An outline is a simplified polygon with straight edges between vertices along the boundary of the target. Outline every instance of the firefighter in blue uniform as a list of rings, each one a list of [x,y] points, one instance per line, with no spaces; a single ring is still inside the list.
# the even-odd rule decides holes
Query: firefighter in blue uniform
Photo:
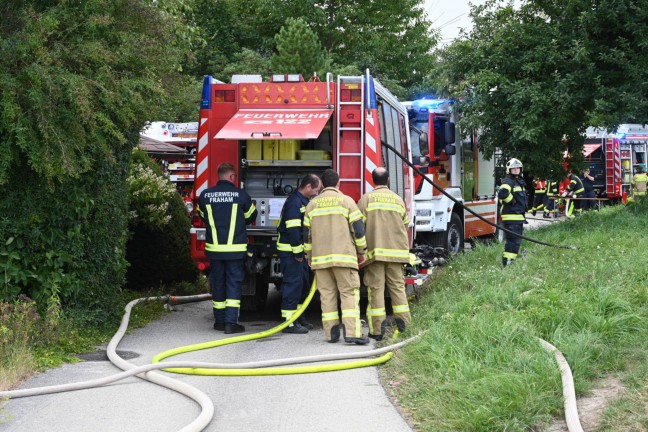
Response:
[[[303,221],[305,209],[310,199],[318,194],[321,188],[321,180],[314,174],[308,174],[302,179],[298,189],[288,197],[283,207],[278,228],[277,246],[283,280],[282,285],[282,301],[281,308],[282,316],[286,321],[290,319],[307,296],[309,291],[310,270],[307,262],[304,258],[303,231]],[[292,324],[283,330],[282,333],[304,334],[314,327],[302,315]]]
[[[570,173],[568,178],[569,180],[569,184],[563,193],[561,197],[572,198],[581,198],[585,191],[582,180],[577,176],[571,172]],[[574,212],[581,215],[581,208],[582,202],[578,199],[572,199],[568,201],[565,212],[568,218],[574,218]]]
[[[236,176],[234,165],[224,162],[218,166],[218,184],[202,191],[199,200],[199,212],[206,226],[206,242],[205,251],[212,264],[209,278],[213,297],[214,328],[227,334],[244,332],[246,328],[238,323],[241,295],[241,289],[244,278],[244,260],[247,250],[247,239],[246,226],[256,219],[257,211],[249,195],[243,190],[236,187],[234,183]]]
[[[559,195],[559,183],[553,180],[547,180],[546,187],[546,198],[545,211],[543,214],[543,218],[554,218],[557,210],[555,210],[557,206],[556,200],[551,198],[557,198]]]
[[[500,213],[504,227],[516,234],[506,233],[506,242],[502,260],[504,268],[510,264],[517,258],[522,240],[523,226],[526,223],[525,214],[527,206],[527,197],[525,189],[525,183],[521,176],[523,166],[520,160],[513,158],[506,163],[507,174],[498,192],[498,197],[502,205]]]

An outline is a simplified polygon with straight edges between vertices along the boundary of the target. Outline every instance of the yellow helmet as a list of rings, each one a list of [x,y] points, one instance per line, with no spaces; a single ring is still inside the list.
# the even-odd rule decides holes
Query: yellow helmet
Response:
[[[515,158],[513,158],[509,160],[506,165],[507,172],[511,172],[509,171],[513,168],[518,168],[522,169],[523,167],[523,165],[521,161]]]

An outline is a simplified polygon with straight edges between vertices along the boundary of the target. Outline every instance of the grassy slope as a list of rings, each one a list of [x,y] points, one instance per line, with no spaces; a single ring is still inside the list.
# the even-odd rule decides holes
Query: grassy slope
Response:
[[[385,371],[400,404],[411,413],[418,429],[422,431],[478,431],[527,430],[547,422],[562,411],[561,381],[554,359],[539,346],[535,337],[544,338],[564,353],[573,371],[578,394],[586,391],[596,377],[645,363],[648,338],[648,201],[638,206],[606,208],[602,212],[586,214],[581,218],[525,234],[547,242],[579,246],[577,251],[549,248],[524,241],[522,247],[528,252],[511,267],[502,270],[501,259],[502,245],[484,246],[458,258],[436,276],[421,302],[414,306],[412,333],[427,330],[423,338],[399,353]]]

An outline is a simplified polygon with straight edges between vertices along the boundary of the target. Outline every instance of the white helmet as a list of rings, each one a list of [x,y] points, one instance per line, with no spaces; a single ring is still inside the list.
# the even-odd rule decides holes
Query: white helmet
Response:
[[[523,167],[523,165],[521,161],[515,158],[513,158],[509,160],[506,165],[507,172],[511,172],[509,171],[513,168],[518,168],[522,169]]]

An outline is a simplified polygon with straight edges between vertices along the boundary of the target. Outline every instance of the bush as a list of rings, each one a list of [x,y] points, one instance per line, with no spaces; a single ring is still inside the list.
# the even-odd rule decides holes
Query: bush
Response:
[[[130,265],[126,276],[128,289],[139,291],[165,284],[185,281],[194,282],[199,274],[190,256],[190,243],[189,232],[191,225],[184,209],[184,202],[173,186],[164,176],[159,166],[152,161],[143,151],[138,150],[134,153],[129,182],[129,227],[130,233],[126,248],[126,259]]]

